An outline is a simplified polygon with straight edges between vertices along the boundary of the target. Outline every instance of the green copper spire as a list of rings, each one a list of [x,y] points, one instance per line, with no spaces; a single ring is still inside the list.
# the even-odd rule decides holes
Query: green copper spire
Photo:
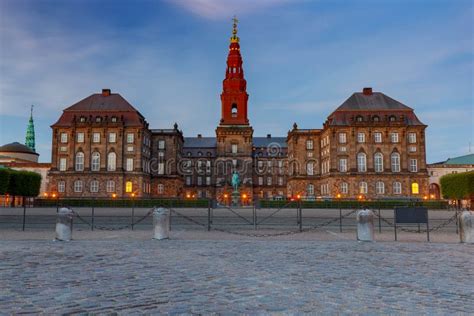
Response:
[[[33,112],[33,105],[31,105],[31,108],[30,117],[27,129],[26,136],[25,145],[29,147],[31,149],[36,152],[35,147],[35,133],[34,129]]]

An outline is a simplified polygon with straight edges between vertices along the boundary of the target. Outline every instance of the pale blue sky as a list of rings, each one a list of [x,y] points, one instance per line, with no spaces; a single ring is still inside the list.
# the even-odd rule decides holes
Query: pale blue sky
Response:
[[[104,88],[120,93],[146,117],[152,128],[167,128],[177,121],[187,137],[200,134],[213,136],[220,117],[220,99],[233,13],[239,17],[239,32],[249,95],[249,116],[256,136],[272,135],[285,136],[295,121],[303,128],[320,128],[328,115],[354,92],[370,86],[414,108],[419,118],[427,125],[427,158],[429,163],[468,153],[470,141],[474,152],[473,75],[474,46],[473,33],[473,1],[424,0],[318,1],[255,0],[97,1],[87,0],[55,1],[0,0],[0,144],[16,141],[24,142],[30,104],[35,104],[35,124],[40,161],[50,161],[51,126],[64,108]]]

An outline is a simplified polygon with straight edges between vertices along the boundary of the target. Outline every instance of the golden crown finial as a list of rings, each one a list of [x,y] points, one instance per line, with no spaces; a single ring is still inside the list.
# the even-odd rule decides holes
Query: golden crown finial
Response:
[[[239,37],[237,35],[237,26],[238,20],[234,14],[234,17],[232,18],[233,24],[233,28],[231,40],[231,43],[238,43],[239,41]]]

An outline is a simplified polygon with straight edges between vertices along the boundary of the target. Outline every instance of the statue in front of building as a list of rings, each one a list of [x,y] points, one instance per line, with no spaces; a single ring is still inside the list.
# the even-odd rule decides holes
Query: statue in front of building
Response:
[[[240,181],[238,173],[234,170],[232,176],[232,178],[231,183],[234,190],[234,192],[238,192],[238,188],[240,184]]]

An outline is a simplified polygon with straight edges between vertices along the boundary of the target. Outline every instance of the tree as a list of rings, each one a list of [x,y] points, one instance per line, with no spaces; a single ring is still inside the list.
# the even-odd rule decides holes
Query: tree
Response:
[[[0,195],[4,195],[10,192],[8,192],[8,191],[10,179],[10,170],[8,169],[0,169]]]
[[[459,200],[473,198],[474,196],[474,171],[461,173],[445,175],[441,177],[440,181],[442,193],[444,198]]]

